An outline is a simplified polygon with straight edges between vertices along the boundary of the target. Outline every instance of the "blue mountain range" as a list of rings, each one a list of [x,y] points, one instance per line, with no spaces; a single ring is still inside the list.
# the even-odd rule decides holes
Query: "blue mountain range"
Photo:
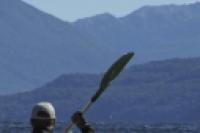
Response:
[[[200,58],[189,58],[187,59],[176,59],[161,61],[156,61],[140,65],[134,65],[124,71],[119,76],[110,86],[86,114],[87,119],[92,122],[117,122],[150,123],[171,123],[194,124],[200,124],[200,104],[199,106],[200,96],[199,90],[200,82]],[[47,101],[52,102],[55,107],[57,116],[57,121],[63,121],[66,123],[74,112],[80,109],[90,98],[96,91],[102,77],[102,74],[82,74],[65,74],[48,83],[43,86],[32,91],[6,96],[0,96],[0,108],[1,112],[0,117],[0,121],[18,121],[25,122],[29,121],[31,110],[34,104],[41,101]]]
[[[147,6],[131,13],[124,17],[119,18],[107,13],[88,18],[81,19],[73,23],[65,22],[56,18],[37,9],[19,0],[1,0],[0,3],[0,79],[0,94],[9,94],[24,91],[28,91],[43,85],[48,82],[65,73],[99,73],[105,70],[108,65],[121,54],[127,51],[134,51],[136,54],[135,63],[143,63],[154,60],[160,60],[177,57],[195,57],[200,55],[199,51],[200,33],[199,27],[200,17],[200,3],[196,3],[188,5]]]

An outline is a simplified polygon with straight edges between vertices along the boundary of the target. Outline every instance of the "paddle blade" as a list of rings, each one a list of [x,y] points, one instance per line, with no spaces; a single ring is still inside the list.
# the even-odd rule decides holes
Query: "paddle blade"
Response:
[[[104,75],[104,76],[101,81],[100,86],[98,90],[94,96],[92,97],[91,101],[94,102],[95,102],[102,93],[103,92],[104,92],[107,87],[108,87],[111,82],[112,81],[116,78],[126,65],[134,55],[134,54],[135,53],[132,52],[128,53],[120,57],[108,70]]]

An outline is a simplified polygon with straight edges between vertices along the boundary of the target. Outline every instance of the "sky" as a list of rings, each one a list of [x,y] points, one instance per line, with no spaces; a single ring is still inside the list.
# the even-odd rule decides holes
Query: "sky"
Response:
[[[63,20],[71,22],[75,21],[82,18],[87,17],[93,16],[97,14],[106,13],[110,13],[116,16],[117,17],[122,17],[139,8],[146,5],[153,5],[174,4],[186,4],[195,2],[200,1],[200,0],[22,0],[30,4],[39,9],[55,16]]]

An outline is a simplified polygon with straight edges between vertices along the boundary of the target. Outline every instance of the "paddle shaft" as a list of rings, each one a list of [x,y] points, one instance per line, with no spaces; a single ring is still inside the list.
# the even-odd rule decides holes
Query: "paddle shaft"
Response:
[[[97,98],[96,100],[96,97],[94,101],[94,96],[96,96],[96,94],[99,92],[97,91],[93,97],[92,97],[88,102],[83,108],[80,112],[83,114],[87,111],[98,98]],[[75,125],[72,121],[65,130],[65,133],[68,133]],[[104,87],[108,87],[108,85],[103,87],[101,86],[99,86],[101,87],[97,90],[106,89]],[[100,96],[100,95],[99,94],[99,96]]]

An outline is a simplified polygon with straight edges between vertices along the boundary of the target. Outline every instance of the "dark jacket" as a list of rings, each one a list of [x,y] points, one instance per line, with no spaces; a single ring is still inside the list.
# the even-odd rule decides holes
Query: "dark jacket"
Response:
[[[80,129],[82,133],[95,133],[93,129],[89,126],[85,126],[84,128]],[[34,128],[32,132],[33,133],[53,133],[53,131],[49,131],[44,129],[38,129]]]
[[[40,129],[34,128],[32,132],[33,133],[53,133],[53,131],[51,131],[44,129]]]
[[[94,129],[92,128],[87,124],[82,128],[80,128],[81,132],[84,133],[95,133]]]
[[[40,129],[33,129],[32,133],[53,133],[53,131],[44,130]],[[93,129],[89,127],[84,127],[86,128],[80,129],[82,133],[95,133]]]

